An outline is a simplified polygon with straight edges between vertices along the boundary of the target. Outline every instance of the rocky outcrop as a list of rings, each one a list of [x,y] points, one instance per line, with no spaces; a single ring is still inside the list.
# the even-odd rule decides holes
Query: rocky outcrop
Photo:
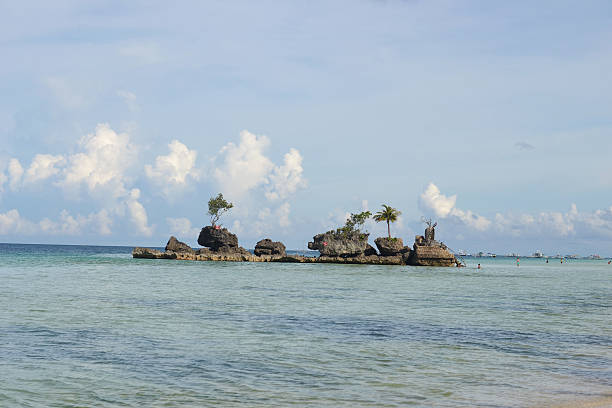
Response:
[[[401,254],[404,247],[402,238],[396,238],[380,237],[375,239],[375,244],[379,251],[381,256],[396,256]]]
[[[435,240],[435,228],[438,223],[432,223],[429,219],[425,232],[425,236],[417,235],[412,250],[408,256],[407,263],[414,266],[440,266],[444,267],[457,266],[463,266],[456,258],[446,245]]]
[[[458,262],[453,254],[445,248],[440,246],[415,245],[408,259],[408,264],[416,266],[442,266],[446,267],[453,266],[458,266]]]
[[[258,256],[265,255],[277,255],[286,256],[286,249],[285,245],[281,242],[276,242],[266,238],[267,239],[260,240],[256,245],[254,249],[254,254]]]
[[[193,249],[188,245],[182,242],[177,240],[178,239],[173,236],[171,236],[167,244],[166,243],[165,251],[182,252],[186,252],[193,253],[196,251]]]
[[[369,234],[359,232],[355,232],[347,234],[330,231],[325,233],[316,235],[313,237],[313,241],[308,243],[308,248],[312,250],[318,250],[322,256],[339,257],[351,257],[363,255],[368,248],[368,238]]]
[[[367,246],[365,250],[363,255],[365,256],[369,256],[378,255],[378,253],[374,247],[373,247],[369,244],[367,244]]]
[[[221,228],[218,226],[205,226],[201,231],[198,237],[198,244],[204,247],[207,247],[214,251],[230,252],[234,249],[238,248],[238,239],[236,235],[231,233],[225,228]]]
[[[132,253],[133,257],[134,258],[157,259],[176,259],[177,257],[176,252],[163,252],[158,250],[147,248],[139,247],[135,247]]]

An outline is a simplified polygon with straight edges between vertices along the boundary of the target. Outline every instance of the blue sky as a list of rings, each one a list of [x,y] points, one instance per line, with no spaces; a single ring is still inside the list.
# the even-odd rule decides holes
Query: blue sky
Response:
[[[341,224],[346,214],[388,203],[404,213],[391,230],[409,244],[422,229],[421,215],[438,219],[438,237],[455,249],[530,253],[539,248],[548,253],[612,254],[612,5],[606,1],[495,2],[483,1],[352,1],[239,1],[167,2],[74,1],[5,3],[0,18],[0,210],[0,242],[162,245],[171,233],[194,246],[198,230],[209,221],[205,215],[207,198],[221,191],[237,205],[223,223],[238,234],[242,245],[249,248],[263,236],[284,241],[289,248],[304,248],[312,235]],[[372,237],[385,234],[386,226],[368,223]]]

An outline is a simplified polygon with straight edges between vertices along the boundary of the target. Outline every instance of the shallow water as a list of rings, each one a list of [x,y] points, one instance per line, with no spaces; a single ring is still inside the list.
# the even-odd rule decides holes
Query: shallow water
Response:
[[[612,266],[605,261],[570,261],[563,264],[523,259],[518,269],[512,259],[468,260],[468,268],[444,268],[311,264],[224,263],[131,259],[131,248],[0,244],[0,406],[62,407],[289,406],[523,407],[546,401],[596,397],[612,390]],[[484,266],[480,271],[473,267],[478,261]]]

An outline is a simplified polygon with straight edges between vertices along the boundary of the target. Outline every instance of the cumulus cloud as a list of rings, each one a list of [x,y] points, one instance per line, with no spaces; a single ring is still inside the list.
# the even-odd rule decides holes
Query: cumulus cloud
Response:
[[[456,208],[456,195],[448,197],[440,192],[439,188],[434,183],[430,183],[420,197],[420,204],[423,209],[431,211],[438,217],[443,219],[450,218],[463,224],[471,228],[481,231],[487,230],[491,226],[491,221],[484,217],[476,214],[469,210],[463,210]]]
[[[269,177],[271,185],[269,190],[266,193],[266,197],[270,200],[284,199],[297,191],[301,187],[305,186],[305,181],[302,176],[303,171],[302,164],[303,159],[298,150],[291,148],[289,152],[284,155],[284,163],[280,166],[276,166]]]
[[[15,233],[18,234],[22,234],[26,235],[34,233],[36,230],[35,224],[23,218],[15,208],[4,213],[0,213],[0,235],[6,235]]]
[[[0,214],[0,235],[7,235],[11,234],[22,235],[76,235],[86,232],[98,234],[107,235],[111,233],[112,220],[107,210],[103,210],[85,216],[81,215],[71,216],[67,210],[63,210],[56,221],[46,218],[37,223],[29,220],[21,216],[18,210],[14,209]]]
[[[287,201],[277,208],[276,214],[279,224],[280,227],[287,227],[291,225],[291,223],[289,219],[290,209],[290,205]]]
[[[8,170],[9,184],[10,188],[14,191],[18,189],[21,183],[22,175],[23,177],[24,170],[18,159],[13,158],[9,161]]]
[[[198,236],[200,230],[198,228],[194,228],[190,220],[184,217],[182,218],[166,218],[167,223],[169,228],[169,232],[180,237],[188,237],[193,238]]]
[[[579,211],[576,205],[572,204],[567,212],[553,211],[544,211],[534,214],[496,213],[492,220],[468,210],[455,208],[456,196],[448,197],[440,193],[439,189],[431,182],[421,197],[421,205],[424,210],[431,211],[437,216],[465,226],[472,230],[483,231],[503,236],[522,237],[554,237],[558,238],[577,237],[588,239],[603,238],[608,239],[612,238],[612,206],[606,209],[600,209],[590,212]]]
[[[126,204],[133,224],[137,229],[140,233],[146,236],[151,236],[153,233],[153,227],[148,225],[148,216],[146,210],[142,204],[138,201],[140,197],[140,189],[132,189],[125,203]]]
[[[111,234],[111,227],[113,222],[108,210],[103,209],[98,212],[90,214],[87,216],[80,215],[73,216],[66,210],[61,211],[59,221],[53,221],[47,218],[43,219],[39,224],[40,228],[40,232],[55,235],[78,235],[84,232],[90,232],[102,235],[107,235]]]
[[[436,216],[443,218],[447,217],[455,206],[457,196],[455,195],[448,197],[442,194],[436,184],[430,183],[425,190],[420,196],[420,202],[423,208],[432,210]]]
[[[152,182],[160,186],[163,194],[168,196],[187,187],[189,180],[199,180],[200,174],[198,170],[195,166],[197,155],[197,151],[188,149],[187,146],[177,140],[173,140],[168,146],[170,151],[168,155],[156,157],[155,166],[145,165],[145,172]]]
[[[129,135],[125,133],[117,133],[107,124],[98,124],[94,133],[86,136],[80,140],[79,144],[82,148],[83,152],[72,155],[68,158],[69,164],[63,174],[63,179],[59,184],[66,188],[77,188],[83,185],[87,186],[90,192],[102,189],[116,197],[127,195],[126,185],[126,171],[136,159],[136,150],[129,140]]]
[[[231,142],[225,145],[221,150],[219,156],[221,162],[213,171],[214,178],[228,197],[235,198],[241,198],[245,193],[254,188],[269,183],[269,174],[274,169],[274,164],[264,153],[271,141],[264,135],[258,136],[245,130],[240,133],[240,141],[238,145]]]
[[[211,173],[219,188],[229,199],[244,203],[258,201],[258,196],[270,203],[265,206],[261,205],[257,212],[258,220],[247,223],[242,222],[239,226],[248,233],[258,233],[267,232],[269,221],[263,221],[273,214],[280,227],[286,227],[290,225],[290,204],[288,200],[299,189],[305,186],[306,182],[303,176],[302,157],[298,149],[292,148],[284,155],[282,164],[277,165],[266,155],[266,151],[270,144],[269,138],[263,135],[256,135],[244,129],[240,134],[240,140],[238,144],[229,142],[220,151],[214,161],[214,167]],[[240,216],[246,216],[249,212],[244,205],[238,205],[242,208]],[[248,195],[249,200],[244,198]]]
[[[64,164],[65,160],[63,156],[59,155],[55,156],[48,154],[37,154],[34,158],[25,174],[24,181],[23,179],[24,184],[38,182],[59,174],[60,169],[56,167]]]

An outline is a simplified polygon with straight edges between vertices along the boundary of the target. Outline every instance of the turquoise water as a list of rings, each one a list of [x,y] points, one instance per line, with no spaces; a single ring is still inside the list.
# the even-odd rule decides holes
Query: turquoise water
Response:
[[[0,407],[88,407],[311,406],[520,407],[608,394],[612,388],[612,266],[605,261],[571,261],[564,263],[522,259],[519,269],[511,259],[468,260],[468,268],[441,268],[313,264],[225,263],[131,259],[130,248],[0,244]],[[484,266],[480,271],[474,267],[478,261]]]

